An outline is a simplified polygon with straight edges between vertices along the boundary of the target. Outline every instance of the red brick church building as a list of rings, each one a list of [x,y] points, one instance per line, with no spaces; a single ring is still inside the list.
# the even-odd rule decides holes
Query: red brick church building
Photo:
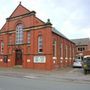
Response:
[[[6,22],[2,28],[1,27],[0,34],[0,67],[13,67],[19,65],[20,65],[24,68],[39,69],[47,70],[51,70],[57,68],[71,66],[75,55],[74,54],[75,44],[64,36],[64,35],[59,32],[51,25],[49,18],[46,23],[41,20],[37,17],[36,16],[36,12],[34,11],[30,11],[23,6],[22,7],[21,2],[14,11],[9,18],[6,19]]]

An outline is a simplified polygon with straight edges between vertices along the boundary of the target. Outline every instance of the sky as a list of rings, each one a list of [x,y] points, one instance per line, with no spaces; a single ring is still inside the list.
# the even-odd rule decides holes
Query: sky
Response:
[[[66,37],[70,39],[85,38],[90,38],[90,0],[4,0],[0,0],[0,30],[1,28],[4,24],[6,22],[6,18],[8,18],[16,8],[20,2],[21,1],[22,5],[31,11],[33,10],[36,11],[36,16],[45,22],[47,22],[48,17],[49,18],[54,27],[60,32],[66,36]]]

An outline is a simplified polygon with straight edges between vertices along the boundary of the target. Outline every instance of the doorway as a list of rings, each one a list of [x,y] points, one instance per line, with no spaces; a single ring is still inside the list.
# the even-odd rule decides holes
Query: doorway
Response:
[[[18,49],[14,52],[16,52],[15,55],[15,65],[22,65],[22,50]]]

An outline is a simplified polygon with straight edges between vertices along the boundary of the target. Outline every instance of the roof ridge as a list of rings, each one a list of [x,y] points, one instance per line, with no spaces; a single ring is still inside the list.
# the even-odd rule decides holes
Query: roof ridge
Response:
[[[72,39],[70,40],[75,40],[86,39],[90,39],[90,38],[75,38],[77,39]]]

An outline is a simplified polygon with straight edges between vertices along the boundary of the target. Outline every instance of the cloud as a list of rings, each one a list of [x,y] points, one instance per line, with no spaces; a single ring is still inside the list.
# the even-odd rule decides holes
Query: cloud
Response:
[[[1,0],[0,3],[0,9],[1,7],[0,13],[1,22],[0,20],[0,26],[1,28],[5,21],[5,18],[9,17],[10,15],[18,5],[20,1],[21,1],[24,6],[31,11],[31,10],[35,10],[37,13],[36,15],[42,20],[46,22],[47,19],[50,18],[51,22],[58,30],[69,38],[75,38],[86,37],[90,35],[86,32],[89,32],[90,34],[90,26],[89,28],[90,22],[90,11],[89,13],[90,7],[90,0],[7,0],[9,1],[5,0]]]
[[[64,23],[61,29],[61,32],[66,35],[69,39],[79,38],[83,38],[88,37],[90,38],[90,26],[83,28],[85,27],[81,28],[77,27],[68,20],[69,21],[64,22]]]

